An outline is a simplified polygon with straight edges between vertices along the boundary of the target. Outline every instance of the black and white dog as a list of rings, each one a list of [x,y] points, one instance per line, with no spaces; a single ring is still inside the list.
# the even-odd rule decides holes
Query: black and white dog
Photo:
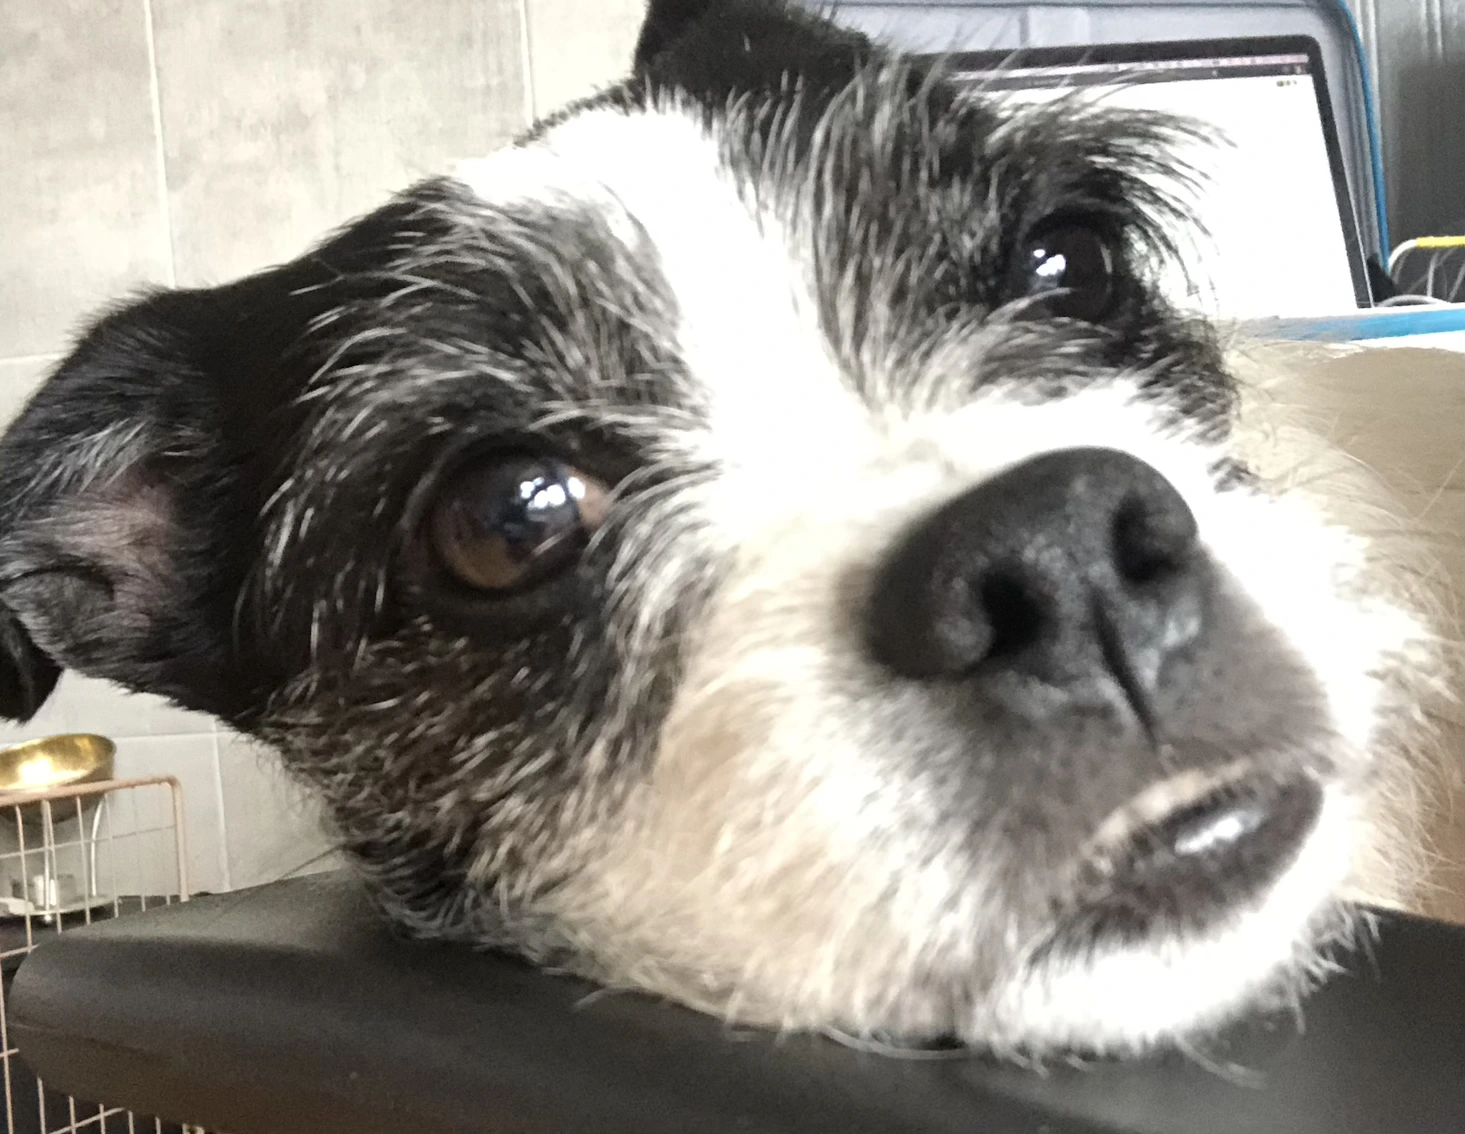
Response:
[[[1264,997],[1292,995],[1346,921],[1336,897],[1362,844],[1380,732],[1405,705],[1393,688],[1419,630],[1370,576],[1368,546],[1247,466],[1234,439],[1239,391],[1212,332],[1170,309],[1152,285],[1177,217],[1159,184],[1178,125],[1073,100],[1012,110],[775,0],[655,0],[627,82],[542,122],[517,145],[414,188],[295,261],[222,287],[153,292],[100,318],[13,425],[0,448],[0,710],[24,720],[67,667],[161,694],[267,740],[326,801],[342,842],[391,917],[418,934],[498,945],[617,986],[640,987],[737,1020],[910,1040],[946,1036],[999,1051],[1130,1051],[1209,1028]]]

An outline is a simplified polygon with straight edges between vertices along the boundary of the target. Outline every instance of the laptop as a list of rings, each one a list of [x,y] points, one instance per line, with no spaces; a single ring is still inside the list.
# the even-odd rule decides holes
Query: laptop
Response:
[[[1192,119],[1209,138],[1182,146],[1182,155],[1203,177],[1194,189],[1171,177],[1167,186],[1183,198],[1207,232],[1188,225],[1174,234],[1184,261],[1159,273],[1162,289],[1180,306],[1228,321],[1342,315],[1371,305],[1367,271],[1317,42],[1307,36],[1048,48],[948,55],[957,77],[983,90],[1023,100],[1053,99],[1080,87],[1101,105],[1161,111]]]

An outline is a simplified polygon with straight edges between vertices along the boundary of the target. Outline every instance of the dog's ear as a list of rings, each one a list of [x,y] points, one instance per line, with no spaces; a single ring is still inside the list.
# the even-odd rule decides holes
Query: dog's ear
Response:
[[[287,473],[305,411],[300,396],[307,382],[337,360],[340,344],[368,331],[384,297],[402,285],[385,269],[402,250],[444,235],[457,190],[445,182],[426,182],[349,226],[296,260],[219,287],[155,292],[118,308],[96,322],[0,439],[0,715],[23,719],[38,708],[64,667],[162,696],[246,727],[280,682],[300,669],[299,643],[265,631],[248,587],[263,557],[262,515]]]
[[[229,516],[237,501],[237,477],[220,422],[221,411],[209,354],[219,335],[219,309],[209,292],[172,292],[143,299],[102,319],[30,402],[0,442],[0,674],[0,715],[25,720],[41,706],[64,666],[170,697],[188,707],[229,715],[248,686],[230,632],[230,607],[240,579],[228,559],[238,533]]]
[[[781,0],[651,0],[634,53],[633,72],[637,77],[719,101],[732,94],[756,90],[776,91],[791,80],[813,87],[838,88],[849,81],[856,66],[874,52],[867,38]]]
[[[718,0],[651,0],[634,50],[634,70],[640,72],[712,8],[718,6]]]
[[[61,668],[37,647],[17,617],[6,607],[0,604],[0,716],[22,722],[30,719],[46,701],[59,679]]]

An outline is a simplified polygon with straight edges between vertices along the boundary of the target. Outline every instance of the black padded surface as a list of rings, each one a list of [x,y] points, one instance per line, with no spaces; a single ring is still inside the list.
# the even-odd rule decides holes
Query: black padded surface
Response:
[[[381,924],[348,878],[325,875],[214,897],[66,934],[41,946],[23,965],[12,994],[12,1034],[26,1059],[56,1088],[237,1134],[436,1134],[509,1131],[786,1132],[994,1131],[1009,1134],[1281,1132],[1292,1134],[1400,1134],[1465,1131],[1465,929],[1384,913],[1377,945],[1306,1004],[1304,1034],[1291,1017],[1254,1022],[1206,1050],[1208,1067],[1179,1056],[1137,1064],[1102,1063],[1038,1074],[972,1057],[910,1060],[856,1052],[824,1040],[728,1029],[716,1021],[635,995],[597,995],[585,984],[539,974],[511,960],[400,940]]]

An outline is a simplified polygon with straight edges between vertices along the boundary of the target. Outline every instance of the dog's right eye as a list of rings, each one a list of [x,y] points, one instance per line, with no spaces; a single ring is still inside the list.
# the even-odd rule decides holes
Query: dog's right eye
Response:
[[[1116,296],[1116,256],[1106,235],[1079,221],[1063,220],[1045,225],[1025,239],[1017,255],[1015,288],[1020,294],[1041,300],[1041,309],[1055,316],[1097,323],[1111,312]]]
[[[450,481],[434,506],[429,519],[430,538],[440,562],[459,582],[478,590],[494,592],[520,591],[550,576],[573,561],[603,521],[610,491],[594,478],[555,459],[513,455],[474,467]]]

